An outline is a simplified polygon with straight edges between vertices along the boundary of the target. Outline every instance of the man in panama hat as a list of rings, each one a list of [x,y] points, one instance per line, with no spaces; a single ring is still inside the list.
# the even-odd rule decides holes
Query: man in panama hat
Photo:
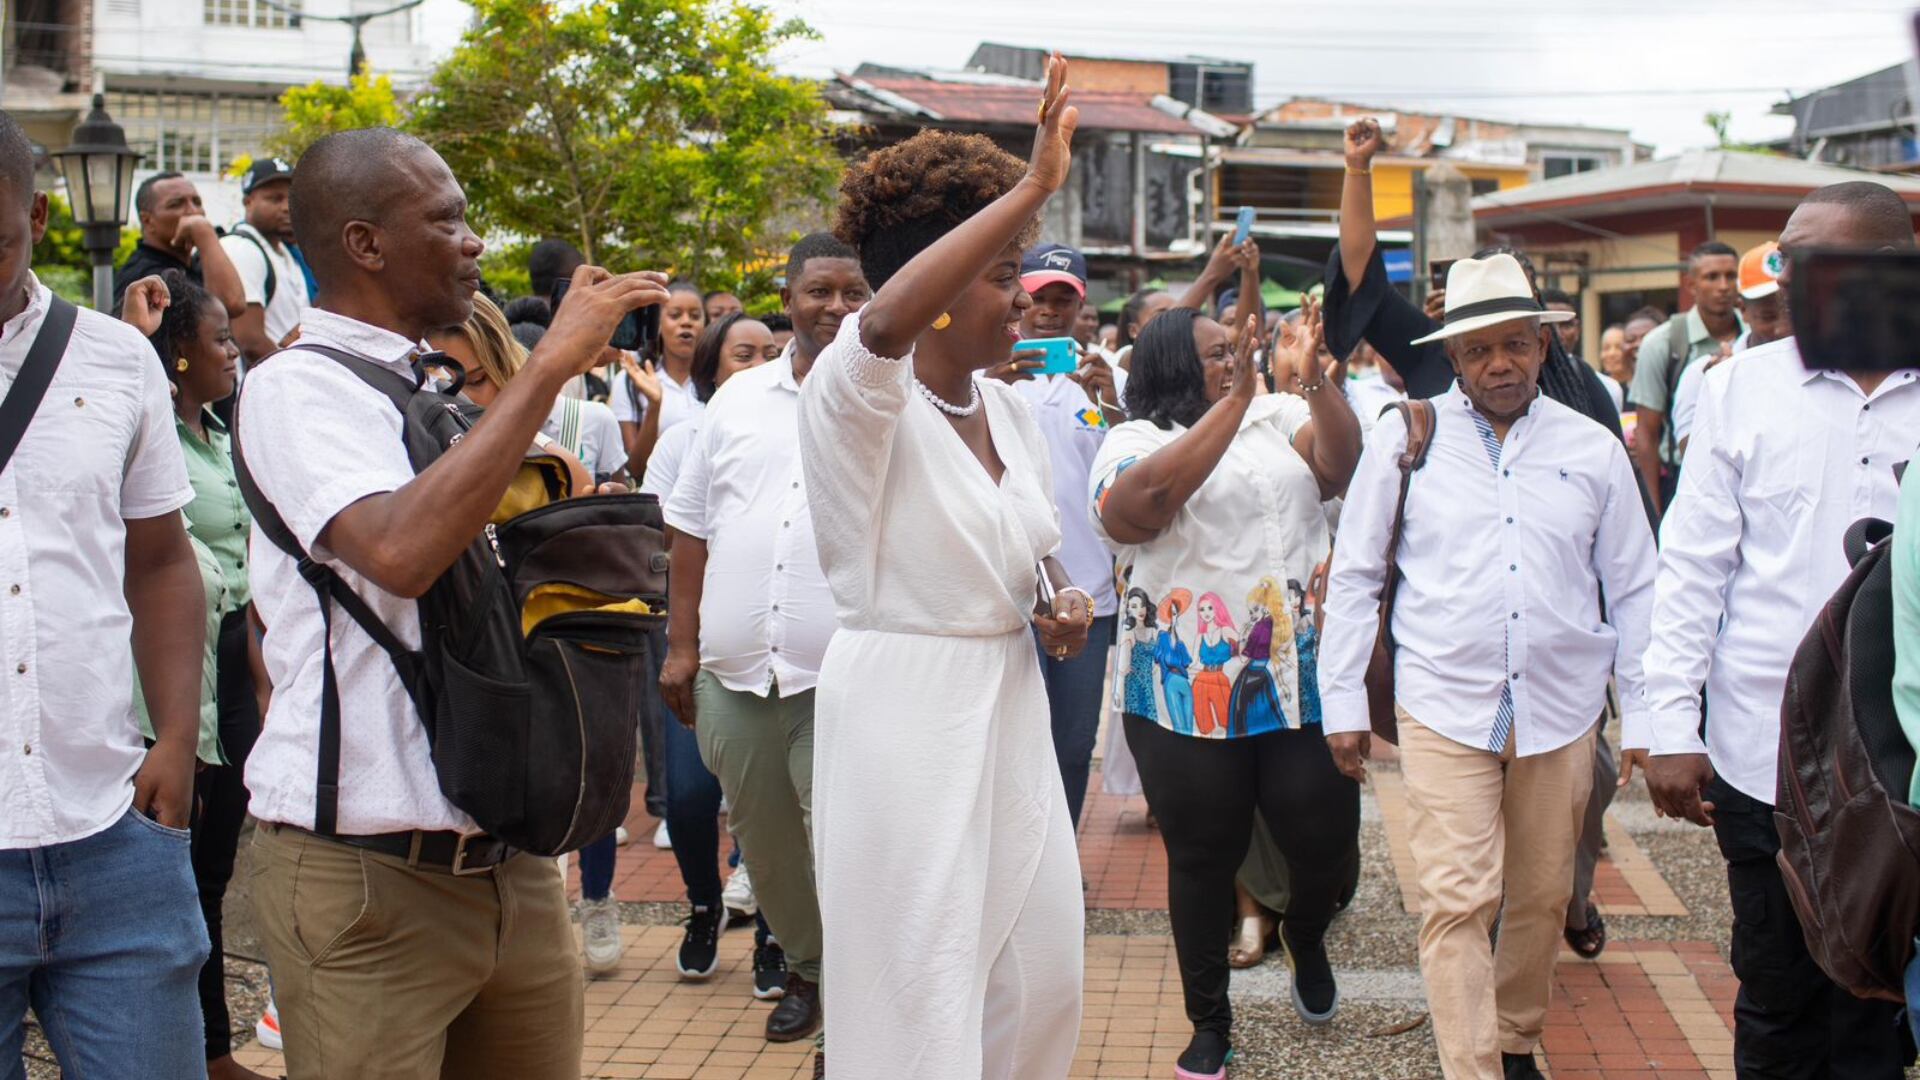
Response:
[[[1541,1076],[1532,1055],[1542,1032],[1592,775],[1593,733],[1615,679],[1629,732],[1646,723],[1640,658],[1648,639],[1655,551],[1626,448],[1609,430],[1538,391],[1551,328],[1570,314],[1543,310],[1512,255],[1455,262],[1449,274],[1443,327],[1417,342],[1443,341],[1457,377],[1453,388],[1431,400],[1435,418],[1427,456],[1408,486],[1398,555],[1399,593],[1392,617],[1400,746],[1422,910],[1420,955],[1442,1066],[1449,1080],[1527,1080]],[[1337,766],[1359,780],[1370,739],[1365,675],[1375,640],[1408,427],[1397,412],[1376,423],[1350,486],[1332,569],[1320,664],[1324,730]],[[1488,937],[1497,913],[1502,923],[1497,946]]]

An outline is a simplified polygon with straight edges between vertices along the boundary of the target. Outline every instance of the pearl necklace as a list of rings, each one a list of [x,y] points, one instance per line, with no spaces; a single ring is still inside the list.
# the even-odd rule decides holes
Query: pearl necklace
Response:
[[[979,411],[982,401],[978,386],[969,381],[971,396],[970,402],[964,406],[955,405],[938,396],[916,377],[913,381],[916,389],[929,403],[944,413],[959,418],[968,418]]]

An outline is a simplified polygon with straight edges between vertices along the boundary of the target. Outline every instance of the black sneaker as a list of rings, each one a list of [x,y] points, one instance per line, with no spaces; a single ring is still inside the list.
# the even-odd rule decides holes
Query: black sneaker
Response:
[[[759,1000],[778,1000],[785,996],[788,973],[786,958],[782,947],[770,938],[755,947],[753,959],[754,995]]]
[[[1181,1080],[1224,1080],[1227,1064],[1235,1057],[1226,1034],[1211,1030],[1196,1030],[1188,1046],[1176,1063],[1176,1076]]]
[[[1310,941],[1298,938],[1283,926],[1281,937],[1292,971],[1292,999],[1298,1014],[1308,1025],[1319,1026],[1330,1022],[1338,1011],[1339,999],[1336,981],[1325,951],[1323,935]]]
[[[677,968],[682,978],[689,980],[703,980],[713,975],[719,964],[717,943],[727,924],[728,916],[724,906],[716,905],[712,907],[694,906],[685,922],[685,935],[677,956]]]

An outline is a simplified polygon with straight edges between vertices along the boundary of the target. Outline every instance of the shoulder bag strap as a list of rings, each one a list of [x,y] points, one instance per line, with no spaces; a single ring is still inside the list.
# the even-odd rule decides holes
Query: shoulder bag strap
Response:
[[[77,317],[76,306],[57,295],[51,295],[49,309],[13,383],[0,407],[0,471],[9,463],[39,407],[63,357]]]
[[[1666,419],[1663,425],[1662,441],[1669,456],[1673,456],[1677,450],[1673,417],[1677,388],[1691,351],[1687,314],[1683,312],[1671,317],[1668,322],[1668,364],[1665,383],[1666,395]]]
[[[1400,576],[1397,561],[1403,529],[1406,505],[1412,474],[1425,464],[1437,418],[1435,406],[1427,399],[1410,399],[1390,406],[1401,412],[1407,427],[1406,447],[1396,461],[1400,476],[1395,509],[1390,528],[1385,556],[1385,574],[1380,604],[1380,627],[1390,649],[1392,645],[1390,633],[1392,613]]]

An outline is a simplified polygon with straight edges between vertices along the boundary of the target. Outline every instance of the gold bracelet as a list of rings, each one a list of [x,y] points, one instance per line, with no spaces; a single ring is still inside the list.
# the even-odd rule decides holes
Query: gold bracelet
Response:
[[[1353,176],[1371,176],[1371,171],[1370,167],[1366,169],[1356,169],[1349,165],[1345,169],[1346,175]]]

